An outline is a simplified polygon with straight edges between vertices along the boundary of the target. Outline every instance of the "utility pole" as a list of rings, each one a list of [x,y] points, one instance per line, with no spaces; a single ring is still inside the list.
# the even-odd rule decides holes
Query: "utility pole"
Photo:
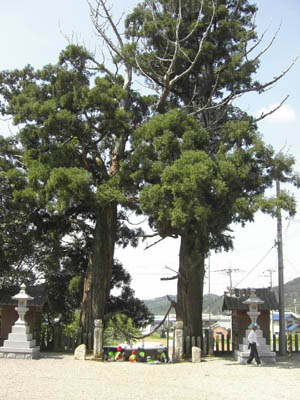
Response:
[[[272,290],[273,285],[273,281],[272,276],[273,278],[273,272],[275,272],[276,271],[270,268],[266,270],[265,270],[261,276],[266,277],[268,276],[270,278],[270,287]],[[273,339],[274,331],[274,321],[273,310],[271,310],[271,331],[272,337]],[[268,272],[268,275],[264,275],[265,272]]]
[[[275,270],[271,269],[265,269],[267,270],[263,271],[262,275],[259,275],[265,277],[269,277],[270,279],[270,288],[274,287],[273,286],[273,272],[275,272]],[[268,273],[268,275],[266,275],[268,276],[264,275],[264,273]]]
[[[285,317],[284,294],[284,286],[283,255],[282,232],[282,228],[281,209],[279,205],[277,207],[277,239],[278,261],[278,283],[279,305],[279,352],[282,356],[286,354],[286,348],[285,327]],[[278,179],[276,182],[276,194],[277,200],[279,200],[280,192],[280,183]]]
[[[233,286],[232,285],[232,273],[235,272],[243,272],[243,271],[239,269],[227,268],[229,269],[224,269],[213,271],[214,272],[224,273],[225,274],[229,276],[229,283],[230,281],[229,288],[230,293],[231,291]]]

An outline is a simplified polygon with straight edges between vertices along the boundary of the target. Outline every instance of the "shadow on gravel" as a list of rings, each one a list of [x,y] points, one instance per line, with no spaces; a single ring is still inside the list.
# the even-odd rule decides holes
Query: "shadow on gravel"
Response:
[[[40,353],[40,359],[62,359],[65,357],[61,354],[57,353]]]
[[[292,369],[299,369],[300,367],[300,357],[297,353],[297,355],[292,355],[292,356],[289,360],[289,356],[276,356],[276,363],[274,363],[262,364],[261,368],[271,368]],[[235,366],[239,365],[247,367],[260,368],[254,363],[250,365],[244,365],[240,364],[236,361],[233,359],[230,360],[228,359],[223,360],[229,362],[224,365],[227,366]]]

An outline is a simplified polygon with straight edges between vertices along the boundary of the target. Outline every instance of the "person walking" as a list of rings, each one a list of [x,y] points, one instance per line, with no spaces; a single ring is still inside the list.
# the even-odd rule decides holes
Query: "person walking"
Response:
[[[257,330],[257,324],[255,323],[251,325],[252,329],[249,334],[248,336],[248,340],[250,349],[250,353],[247,362],[247,364],[251,364],[251,363],[254,357],[255,358],[256,364],[260,366],[261,364],[257,349],[258,344],[258,340],[256,332]]]

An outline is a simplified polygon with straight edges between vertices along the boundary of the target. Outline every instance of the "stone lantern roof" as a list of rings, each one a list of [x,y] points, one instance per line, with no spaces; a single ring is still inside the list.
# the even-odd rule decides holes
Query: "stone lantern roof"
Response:
[[[251,297],[251,288],[245,289],[233,289],[229,292],[224,292],[224,297],[222,309],[223,311],[242,310],[248,310],[249,308],[248,303],[244,303]],[[258,310],[262,311],[263,310],[279,310],[279,305],[275,295],[271,288],[257,288],[253,290],[255,290],[255,294],[259,300],[264,303],[258,303]]]
[[[255,304],[263,304],[264,302],[264,301],[257,297],[255,289],[250,289],[250,296],[247,300],[243,301],[243,304],[248,304],[246,305]]]
[[[26,285],[24,284],[22,284],[20,288],[20,292],[13,296],[12,298],[16,300],[33,300],[33,297],[29,296],[26,292]]]

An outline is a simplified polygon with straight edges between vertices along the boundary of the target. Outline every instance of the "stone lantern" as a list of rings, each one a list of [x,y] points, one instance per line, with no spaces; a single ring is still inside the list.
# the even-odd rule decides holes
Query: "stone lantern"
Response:
[[[12,332],[9,334],[8,339],[4,341],[3,347],[0,347],[0,357],[13,358],[22,358],[31,359],[39,357],[39,346],[36,346],[36,341],[32,339],[32,335],[29,331],[29,327],[25,319],[25,315],[28,310],[27,304],[28,300],[32,300],[34,299],[25,292],[26,286],[23,284],[19,293],[11,298],[18,301],[18,305],[15,309],[18,313],[18,319],[12,328]]]
[[[249,327],[250,329],[252,324],[257,324],[257,319],[260,314],[260,313],[258,310],[258,305],[264,303],[264,301],[263,301],[257,297],[255,293],[255,289],[250,289],[250,297],[245,301],[243,301],[243,304],[247,304],[249,306],[249,310],[247,313],[249,316],[251,321]]]
[[[266,344],[266,340],[263,336],[262,331],[257,323],[257,319],[260,314],[258,310],[258,305],[265,303],[255,295],[255,289],[250,289],[250,297],[246,300],[242,302],[250,307],[247,313],[250,318],[250,323],[243,339],[243,343],[238,346],[240,347],[236,350],[234,355],[236,360],[237,360],[242,364],[246,363],[249,355],[248,342],[248,336],[252,328],[251,325],[253,324],[257,324],[258,328],[256,332],[258,343],[258,351],[260,359],[264,363],[274,363],[275,361],[276,353],[270,351],[270,346]]]
[[[19,317],[15,324],[15,326],[26,326],[25,316],[26,312],[30,309],[27,306],[27,301],[29,300],[33,300],[33,297],[29,296],[26,292],[26,286],[22,283],[20,292],[11,298],[18,301],[18,305],[15,309],[18,313]]]

